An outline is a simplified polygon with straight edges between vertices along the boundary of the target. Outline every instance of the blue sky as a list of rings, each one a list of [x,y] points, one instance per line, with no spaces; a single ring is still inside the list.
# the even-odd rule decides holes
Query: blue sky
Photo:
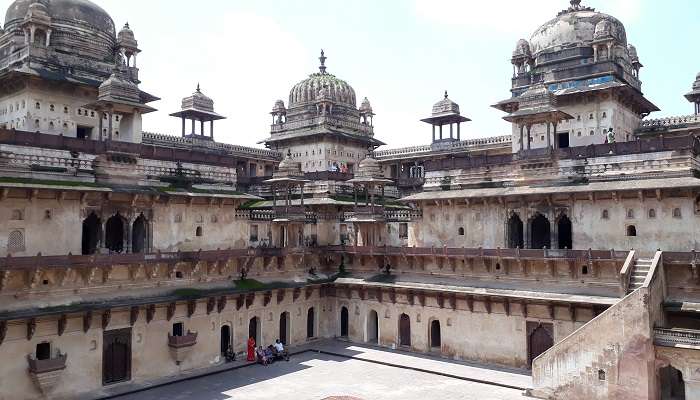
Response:
[[[144,52],[138,58],[143,89],[164,98],[154,105],[161,111],[145,116],[144,130],[178,135],[181,123],[167,114],[178,110],[180,98],[191,93],[199,81],[205,94],[214,98],[218,112],[229,117],[215,128],[218,141],[253,146],[268,135],[271,108],[277,98],[287,101],[289,88],[317,69],[320,48],[326,50],[328,71],[349,82],[355,89],[359,100],[367,95],[376,113],[375,124],[377,137],[394,147],[428,143],[431,129],[417,121],[430,113],[432,104],[440,99],[445,89],[460,106],[463,114],[474,120],[463,128],[463,139],[509,133],[509,127],[501,118],[503,114],[489,105],[507,97],[512,69],[509,60],[518,38],[528,38],[535,29],[568,6],[568,0],[532,0],[528,2],[513,0],[358,0],[354,1],[328,0],[205,0],[195,1],[167,0],[96,0],[114,19],[118,29],[128,20]],[[688,91],[700,66],[697,39],[700,35],[700,8],[697,0],[583,0],[583,4],[615,16],[625,24],[629,42],[636,46],[644,67],[641,73],[644,94],[662,110],[651,117],[691,114],[692,106],[681,96]]]

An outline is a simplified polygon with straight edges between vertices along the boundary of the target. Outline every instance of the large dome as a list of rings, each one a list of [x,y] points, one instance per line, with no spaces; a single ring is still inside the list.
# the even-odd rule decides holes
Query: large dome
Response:
[[[295,85],[290,92],[289,99],[289,107],[290,109],[308,102],[312,102],[321,96],[334,102],[339,103],[356,109],[356,95],[354,89],[346,82],[333,75],[326,72],[325,62],[326,58],[322,51],[320,59],[321,61],[320,72],[312,74],[306,79]]]
[[[114,22],[108,13],[99,6],[88,0],[41,0],[39,1],[48,7],[50,17],[56,21],[83,24],[102,32],[113,36],[116,34]],[[5,29],[17,22],[23,20],[30,6],[36,0],[15,0],[7,10],[5,20]]]
[[[603,26],[619,44],[626,46],[627,40],[624,25],[617,19],[609,15],[595,11],[591,9],[575,5],[540,27],[532,36],[530,42],[531,53],[535,56],[544,50],[558,50],[569,47],[588,46],[593,42],[597,25],[599,32]]]

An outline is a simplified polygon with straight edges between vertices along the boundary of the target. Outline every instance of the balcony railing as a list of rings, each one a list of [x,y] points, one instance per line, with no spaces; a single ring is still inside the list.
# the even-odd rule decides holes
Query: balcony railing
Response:
[[[41,374],[65,369],[66,365],[67,358],[67,354],[62,354],[59,352],[55,357],[47,359],[41,360],[36,359],[31,355],[27,357],[30,372],[36,374]]]
[[[189,332],[185,335],[179,336],[175,336],[168,334],[168,346],[172,348],[178,348],[189,347],[194,346],[197,342],[197,333]]]
[[[696,346],[700,348],[700,331],[696,330],[676,329],[654,328],[654,343],[657,345],[671,347]]]

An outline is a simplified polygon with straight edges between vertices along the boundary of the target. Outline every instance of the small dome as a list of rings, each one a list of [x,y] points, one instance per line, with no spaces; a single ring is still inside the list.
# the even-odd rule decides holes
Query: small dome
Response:
[[[434,104],[432,110],[432,114],[433,116],[450,113],[460,114],[460,109],[458,104],[449,99],[447,91],[445,91],[444,95],[444,99]]]
[[[49,14],[48,8],[43,4],[39,2],[35,2],[30,5],[24,18],[25,21],[29,21],[43,23],[47,25],[51,24],[51,18]]]
[[[558,50],[564,48],[580,46],[590,46],[594,39],[596,30],[606,33],[619,43],[626,46],[627,42],[625,27],[618,19],[606,14],[597,12],[592,8],[580,6],[580,1],[572,1],[571,7],[561,12],[558,16],[539,27],[533,34],[530,40],[531,54],[536,55],[546,50]],[[599,25],[602,21],[607,23]]]
[[[46,7],[49,14],[54,20],[60,20],[64,22],[75,23],[82,25],[87,25],[100,31],[114,36],[116,32],[113,20],[105,10],[88,0],[40,0],[37,2]],[[15,0],[10,6],[6,13],[5,23],[6,27],[16,21],[23,19],[30,7],[34,4],[36,0]]]
[[[295,85],[290,92],[289,99],[289,109],[311,102],[319,101],[319,94],[322,94],[325,100],[328,100],[354,108],[356,107],[356,95],[354,89],[346,82],[333,75],[326,72],[325,62],[326,58],[322,50],[321,57],[321,65],[319,68],[320,72],[312,74],[306,79]]]
[[[194,93],[190,96],[186,97],[182,100],[182,110],[194,110],[207,112],[212,113],[214,112],[214,101],[209,97],[203,94],[200,88],[199,83]]]
[[[520,39],[517,43],[514,51],[513,54],[514,57],[525,56],[529,56],[531,55],[530,46],[529,42],[525,39]]]
[[[612,36],[612,23],[608,20],[602,20],[596,24],[594,32],[594,40],[598,40],[607,38]]]
[[[301,167],[301,163],[293,160],[290,149],[287,154],[283,160],[279,163],[277,169],[273,174],[273,178],[284,178],[303,177],[303,173]]]
[[[98,99],[103,100],[115,99],[135,103],[140,103],[140,91],[135,83],[125,77],[121,71],[115,70],[108,79],[103,82],[99,87],[98,92]]]
[[[630,44],[628,47],[629,54],[630,60],[633,63],[638,63],[639,61],[639,59],[636,47]]]
[[[373,112],[371,105],[367,97],[365,97],[362,102],[359,110],[360,110],[361,113],[372,114]]]
[[[700,90],[700,72],[696,75],[696,79],[694,83],[693,84],[693,89],[696,90]]]
[[[273,107],[272,112],[274,114],[278,113],[282,113],[286,112],[286,107],[285,109],[284,101],[280,99],[276,101]]]
[[[368,153],[366,157],[359,163],[358,168],[355,175],[355,178],[373,178],[377,179],[383,177],[382,169],[379,161],[372,157],[372,153]]]

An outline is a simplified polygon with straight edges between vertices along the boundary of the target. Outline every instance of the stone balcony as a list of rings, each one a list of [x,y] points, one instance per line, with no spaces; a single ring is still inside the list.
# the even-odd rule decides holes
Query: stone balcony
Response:
[[[303,222],[307,220],[305,207],[301,206],[274,206],[274,221],[279,222]]]
[[[41,360],[35,359],[32,354],[27,357],[29,374],[31,375],[32,380],[40,391],[47,397],[51,391],[59,381],[66,366],[67,354],[58,353],[52,358]]]
[[[700,331],[696,330],[675,328],[667,329],[669,328],[654,328],[654,344],[658,346],[671,347],[680,347],[685,348],[700,349]]]
[[[378,206],[360,206],[356,207],[354,211],[345,214],[345,221],[350,222],[386,222],[385,209],[383,206]]]
[[[197,343],[197,332],[189,332],[185,335],[181,336],[173,336],[168,333],[168,346],[172,357],[178,365],[184,361],[188,356],[192,349]]]

